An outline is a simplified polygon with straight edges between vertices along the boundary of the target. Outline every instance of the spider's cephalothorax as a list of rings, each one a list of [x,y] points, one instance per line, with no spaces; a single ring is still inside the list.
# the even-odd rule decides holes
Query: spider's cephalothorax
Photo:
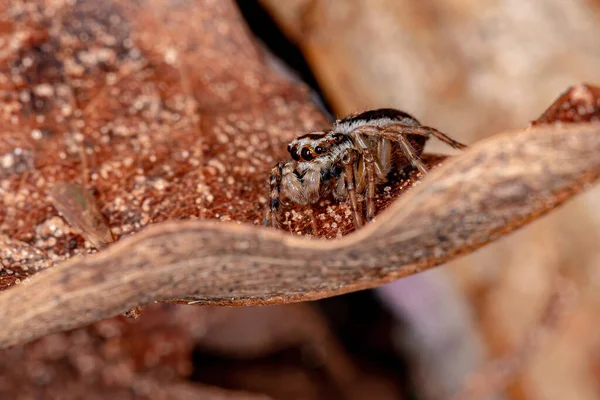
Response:
[[[419,157],[429,136],[432,135],[451,146],[460,149],[467,147],[432,128],[421,125],[415,118],[401,111],[393,109],[377,109],[353,115],[337,121],[328,130],[306,134],[293,140],[287,148],[293,160],[278,163],[273,169],[270,179],[270,198],[264,225],[277,227],[282,198],[286,198],[293,202],[303,205],[313,204],[330,192],[335,199],[348,199],[354,215],[354,221],[357,228],[363,225],[364,217],[356,194],[365,193],[366,209],[366,219],[370,220],[374,217],[375,207],[374,199],[376,186],[387,181],[387,177],[392,168],[401,169],[411,164],[424,174],[427,170]]]

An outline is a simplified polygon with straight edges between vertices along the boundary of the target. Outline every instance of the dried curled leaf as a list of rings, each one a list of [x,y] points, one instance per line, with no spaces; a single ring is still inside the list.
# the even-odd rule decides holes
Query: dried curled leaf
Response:
[[[581,191],[600,177],[600,124],[594,123],[541,125],[497,136],[476,145],[430,173],[422,183],[405,194],[364,229],[335,241],[297,238],[283,232],[258,227],[211,221],[166,222],[150,227],[138,234],[120,241],[99,254],[73,259],[39,274],[30,281],[0,295],[0,309],[5,310],[3,324],[0,330],[0,345],[5,346],[21,343],[51,332],[83,325],[122,312],[139,304],[182,297],[204,304],[244,305],[278,303],[315,299],[374,286],[424,270],[476,249],[547,212]]]
[[[15,345],[52,332],[83,325],[155,300],[240,305],[280,303],[313,299],[370,287],[429,268],[473,250],[547,212],[595,181],[600,173],[600,126],[591,122],[568,125],[545,124],[502,135],[479,144],[435,170],[419,183],[416,175],[400,176],[388,191],[378,195],[378,221],[355,233],[333,241],[299,238],[288,233],[256,227],[262,217],[267,174],[272,163],[285,156],[285,144],[294,134],[324,123],[304,88],[274,73],[239,26],[239,17],[228,2],[94,2],[90,0],[64,6],[59,13],[49,8],[19,10],[28,41],[8,56],[12,63],[27,57],[37,68],[18,65],[8,71],[14,81],[36,81],[29,96],[20,97],[20,86],[7,88],[6,98],[16,104],[0,122],[7,129],[0,154],[19,155],[18,166],[0,174],[14,194],[4,198],[7,210],[1,222],[3,231],[13,239],[29,243],[65,261],[0,294],[0,346]],[[88,175],[110,227],[121,240],[95,255],[77,257],[85,248],[72,234],[45,239],[39,224],[57,217],[46,196],[52,182],[86,179]],[[324,202],[313,210],[290,208],[287,228],[294,233],[332,238],[348,233],[352,222],[346,206]],[[582,122],[596,118],[600,107],[594,94],[580,113]],[[41,95],[53,92],[61,95],[30,103],[31,93]],[[87,52],[100,46],[105,57],[101,63]],[[230,21],[229,29],[217,29],[213,20]],[[18,131],[9,123],[13,116],[24,120]],[[86,26],[94,26],[95,32],[80,32]],[[32,129],[28,140],[21,130]],[[412,190],[393,200],[410,185]],[[232,68],[231,59],[244,68]],[[195,217],[203,221],[176,221]],[[438,164],[439,158],[432,157],[429,164]],[[74,17],[85,23],[70,24]]]

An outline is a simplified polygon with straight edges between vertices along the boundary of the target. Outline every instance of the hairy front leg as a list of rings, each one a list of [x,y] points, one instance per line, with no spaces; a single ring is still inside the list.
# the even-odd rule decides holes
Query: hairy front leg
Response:
[[[281,180],[282,176],[283,162],[279,162],[272,170],[269,182],[270,189],[269,194],[269,198],[266,209],[266,214],[263,223],[266,226],[271,226],[275,228],[279,228],[278,218],[281,205]]]

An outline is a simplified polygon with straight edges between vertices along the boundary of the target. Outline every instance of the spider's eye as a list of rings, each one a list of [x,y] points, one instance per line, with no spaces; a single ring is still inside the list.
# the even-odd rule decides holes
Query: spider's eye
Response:
[[[321,154],[325,152],[325,149],[322,147],[321,146],[317,146],[315,149],[315,151],[317,154]]]
[[[306,147],[302,149],[301,153],[302,159],[308,161],[312,160],[313,156],[312,152],[307,148]]]
[[[344,135],[340,133],[337,133],[332,136],[332,137],[336,143],[337,143],[341,142],[344,138]]]
[[[299,155],[298,155],[296,147],[294,147],[290,146],[288,149],[291,156],[295,161],[299,161],[300,159]]]

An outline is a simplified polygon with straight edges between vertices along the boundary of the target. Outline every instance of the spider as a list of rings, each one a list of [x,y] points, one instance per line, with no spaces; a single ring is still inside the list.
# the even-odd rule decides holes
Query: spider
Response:
[[[308,133],[293,140],[287,148],[293,160],[278,163],[272,170],[269,182],[270,188],[270,199],[268,203],[264,224],[276,228],[280,226],[278,219],[280,211],[282,198],[286,198],[295,203],[302,205],[314,204],[327,195],[331,193],[336,200],[348,199],[354,218],[355,229],[363,226],[365,217],[368,222],[374,218],[375,210],[374,196],[377,185],[388,181],[388,174],[393,168],[402,169],[411,165],[415,167],[423,174],[427,173],[427,168],[419,158],[430,134],[454,148],[463,149],[467,147],[431,127],[423,126],[411,115],[395,109],[383,108],[352,115],[335,122],[331,128],[323,131]],[[358,194],[365,194],[366,212],[364,217],[358,198]]]

